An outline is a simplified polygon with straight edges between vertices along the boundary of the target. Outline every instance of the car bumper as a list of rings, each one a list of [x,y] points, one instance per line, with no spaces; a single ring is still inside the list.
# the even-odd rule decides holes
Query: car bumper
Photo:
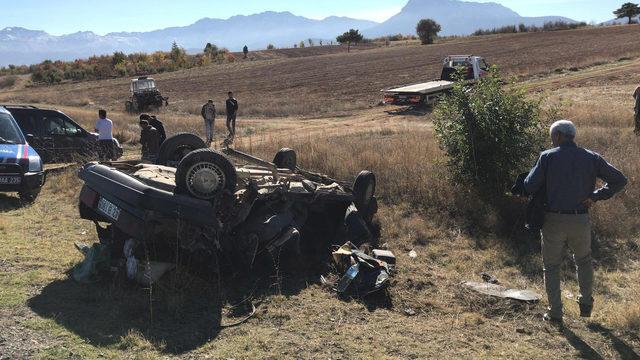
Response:
[[[0,174],[0,176],[19,176],[21,180],[19,184],[0,184],[0,192],[16,192],[27,191],[37,189],[43,186],[45,182],[46,176],[44,172],[30,172],[28,173],[15,175],[7,174]]]

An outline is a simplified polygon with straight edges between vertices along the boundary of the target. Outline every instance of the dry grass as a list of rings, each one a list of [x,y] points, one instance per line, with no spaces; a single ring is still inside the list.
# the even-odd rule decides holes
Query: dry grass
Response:
[[[606,69],[596,75],[588,70],[576,72],[578,78],[553,76],[539,81],[549,102],[562,101],[565,116],[578,123],[580,144],[595,150],[624,171],[631,181],[626,190],[614,199],[597,205],[594,211],[594,254],[597,266],[596,308],[593,320],[579,319],[577,307],[571,302],[578,290],[570,261],[563,270],[567,330],[561,333],[539,321],[546,302],[530,305],[484,297],[461,288],[460,281],[477,278],[480,271],[490,272],[507,285],[544,293],[538,240],[520,230],[521,201],[508,204],[509,217],[487,205],[448,181],[443,155],[433,138],[429,115],[387,115],[379,108],[322,118],[240,119],[238,146],[269,160],[280,147],[292,147],[298,152],[300,165],[348,180],[364,168],[376,171],[379,183],[381,238],[398,256],[399,266],[388,295],[344,302],[322,287],[315,277],[266,278],[258,298],[261,302],[256,317],[240,327],[224,330],[213,339],[208,338],[205,286],[194,286],[198,296],[159,293],[153,296],[154,322],[149,319],[149,295],[147,290],[124,288],[115,284],[78,285],[66,278],[65,271],[81,258],[73,249],[73,241],[94,242],[93,224],[78,220],[76,204],[80,183],[73,171],[52,175],[38,201],[30,207],[19,207],[16,198],[0,195],[0,323],[0,352],[10,358],[168,358],[384,358],[411,359],[434,358],[530,358],[561,359],[573,357],[634,358],[640,351],[640,309],[636,300],[640,280],[639,215],[640,141],[631,133],[631,83],[619,79],[610,85]],[[162,113],[170,132],[201,129],[199,115],[185,113]],[[128,114],[113,112],[110,116],[122,138],[137,138],[137,120]],[[65,111],[90,129],[96,110],[91,107],[63,107]],[[588,78],[588,83],[577,89],[570,85]],[[419,256],[413,259],[407,254],[413,249]]]

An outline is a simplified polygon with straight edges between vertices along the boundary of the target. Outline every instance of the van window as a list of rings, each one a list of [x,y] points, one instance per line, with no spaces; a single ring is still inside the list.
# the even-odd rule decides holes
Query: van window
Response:
[[[11,115],[4,113],[0,113],[0,144],[24,144],[24,139],[20,130]]]

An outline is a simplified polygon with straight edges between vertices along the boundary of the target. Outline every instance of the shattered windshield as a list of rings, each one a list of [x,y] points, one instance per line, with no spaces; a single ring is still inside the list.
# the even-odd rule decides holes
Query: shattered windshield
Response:
[[[151,89],[155,88],[155,81],[153,80],[147,79],[145,80],[139,80],[134,83],[134,91],[142,91]]]
[[[4,113],[0,113],[0,144],[23,144],[24,140],[21,131],[16,124],[11,115]]]

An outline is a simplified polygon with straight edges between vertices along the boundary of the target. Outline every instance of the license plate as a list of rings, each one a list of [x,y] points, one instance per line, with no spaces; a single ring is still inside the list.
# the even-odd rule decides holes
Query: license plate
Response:
[[[101,197],[98,202],[98,210],[101,212],[105,215],[114,220],[118,220],[120,213],[121,210],[115,205],[109,201],[104,198]]]
[[[0,184],[7,185],[19,185],[21,182],[21,177],[17,176],[0,176]]]

